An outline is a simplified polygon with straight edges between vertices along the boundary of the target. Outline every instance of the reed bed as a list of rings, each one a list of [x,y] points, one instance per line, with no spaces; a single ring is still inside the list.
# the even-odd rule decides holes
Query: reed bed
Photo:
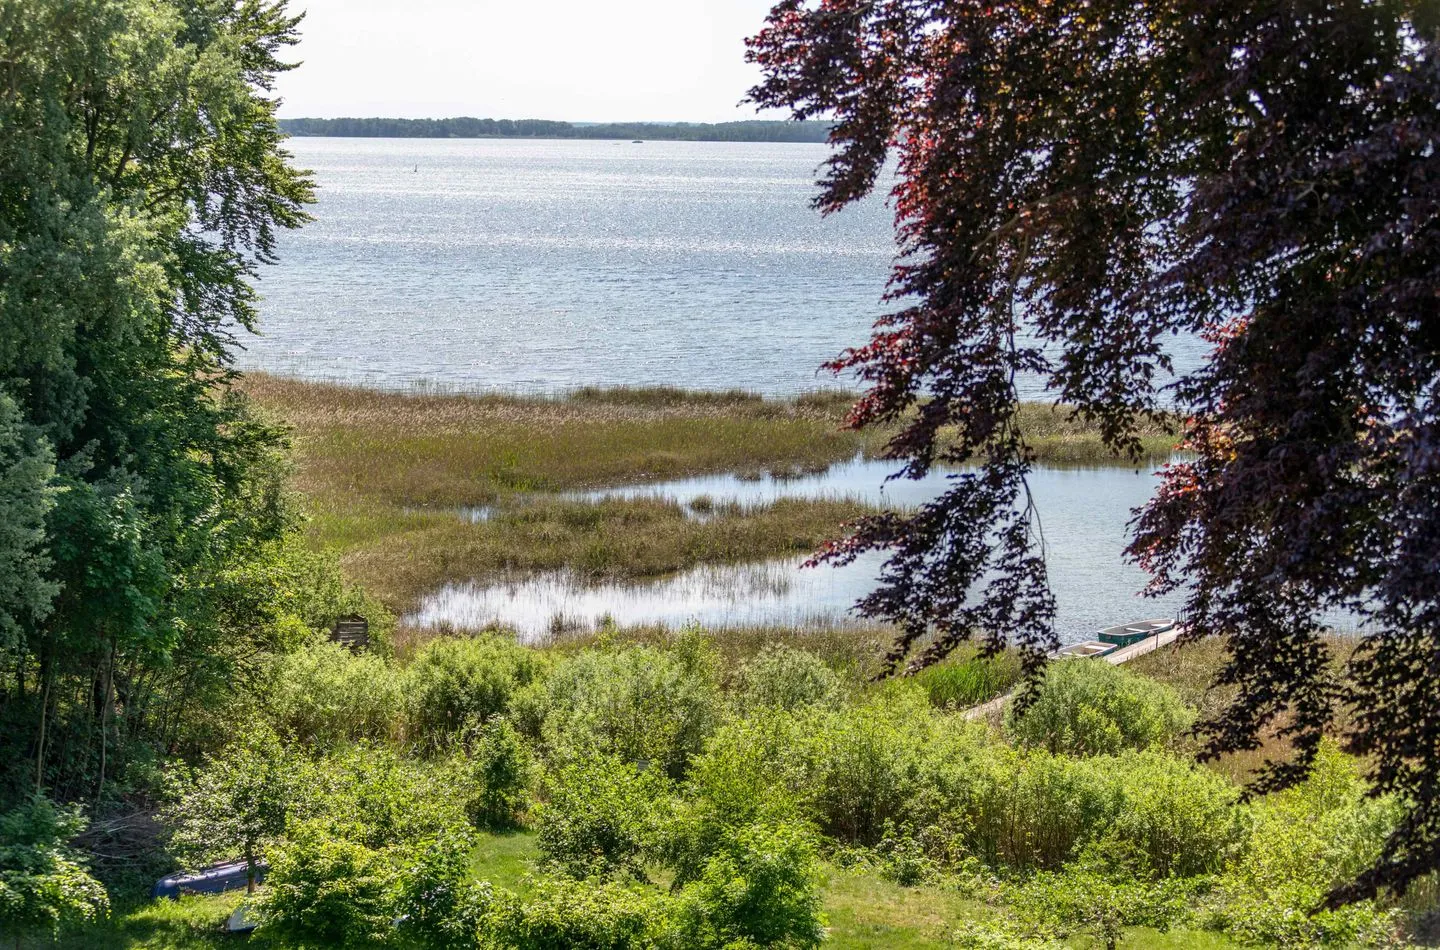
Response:
[[[891,433],[881,430],[858,432],[843,427],[854,394],[825,390],[788,399],[770,399],[742,391],[694,392],[670,388],[583,388],[559,397],[454,393],[427,386],[399,393],[256,374],[246,376],[242,385],[258,405],[292,427],[298,463],[296,486],[307,498],[315,541],[339,551],[347,571],[397,611],[408,610],[422,593],[447,581],[481,579],[503,572],[566,568],[598,578],[633,579],[659,576],[704,563],[732,563],[810,551],[870,509],[855,501],[790,499],[768,505],[718,506],[704,519],[687,518],[680,506],[658,499],[575,501],[553,497],[557,493],[720,473],[746,475],[815,473],[858,456],[880,456]],[[1033,437],[1042,461],[1095,465],[1109,458],[1096,433],[1061,407],[1026,405],[1018,421]],[[1158,429],[1145,435],[1156,459],[1173,451],[1173,438]],[[495,516],[470,524],[459,509],[493,506]]]
[[[449,512],[401,512],[376,506],[318,510],[313,523],[317,540],[342,551],[342,566],[385,603],[403,611],[425,592],[450,581],[565,568],[592,580],[638,580],[668,575],[699,564],[725,564],[808,553],[869,509],[855,502],[788,499],[702,520],[688,517],[678,504],[660,498],[585,501],[537,500],[474,525]]]

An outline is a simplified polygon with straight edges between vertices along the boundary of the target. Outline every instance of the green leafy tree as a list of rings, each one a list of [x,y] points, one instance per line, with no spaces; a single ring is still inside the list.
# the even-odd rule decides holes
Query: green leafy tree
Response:
[[[200,768],[176,778],[164,819],[173,828],[172,847],[181,855],[194,862],[239,858],[247,863],[247,891],[254,892],[257,867],[297,813],[307,786],[303,761],[288,751],[274,734],[265,729],[252,729],[219,754],[208,756]]]
[[[26,426],[14,401],[0,391],[0,652],[13,651],[22,641],[24,629],[46,617],[58,587],[46,577],[51,563],[45,551],[45,517],[54,503],[52,481],[54,474],[52,449],[33,427]]]
[[[1,621],[0,660],[23,675],[5,680],[1,699],[34,754],[3,757],[12,789],[23,776],[64,796],[103,795],[106,781],[135,750],[176,745],[184,713],[246,678],[231,675],[254,649],[255,612],[229,610],[216,593],[235,566],[263,555],[295,522],[282,490],[282,435],[254,413],[234,385],[235,337],[255,326],[254,276],[274,258],[277,232],[303,223],[312,188],[282,148],[271,88],[299,23],[280,2],[261,0],[0,0],[0,380],[0,464],[5,469],[0,504],[28,506],[29,515],[6,521],[0,563],[43,571],[43,580],[24,577],[24,615]],[[55,471],[40,540],[34,539],[34,488],[27,488],[52,458]],[[0,579],[0,602],[7,613],[16,599],[8,579]]]
[[[89,874],[77,852],[68,845],[69,840],[84,829],[85,823],[77,809],[61,809],[38,794],[24,804],[0,817],[0,936],[12,937],[18,950],[22,938],[29,935],[55,936],[64,926],[86,922],[108,913],[109,903],[105,888]]]

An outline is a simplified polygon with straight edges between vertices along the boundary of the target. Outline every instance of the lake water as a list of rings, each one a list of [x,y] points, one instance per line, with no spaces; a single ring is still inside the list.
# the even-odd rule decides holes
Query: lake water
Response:
[[[607,616],[622,624],[662,624],[676,627],[695,619],[708,627],[777,624],[839,624],[853,619],[848,610],[874,586],[883,557],[873,554],[845,567],[802,568],[803,557],[753,564],[699,567],[669,578],[641,584],[591,584],[566,571],[521,576],[495,583],[452,583],[426,597],[409,621],[422,626],[446,624],[472,628],[497,623],[515,628],[527,637],[538,637],[557,625],[591,629]],[[1030,479],[1047,545],[1047,565],[1057,602],[1057,630],[1066,644],[1090,638],[1102,627],[1152,616],[1172,616],[1182,598],[1146,599],[1139,596],[1147,577],[1122,559],[1130,512],[1148,499],[1156,481],[1152,472],[1114,468],[1040,468]],[[849,497],[900,509],[928,501],[943,489],[946,475],[938,471],[922,481],[885,481],[889,463],[857,460],[820,474],[798,478],[746,480],[730,476],[716,476],[596,492],[582,497],[658,495],[688,506],[701,497],[716,503],[760,504],[780,498]]]
[[[700,389],[742,388],[777,396],[839,383],[817,367],[846,347],[865,343],[881,302],[894,251],[891,211],[881,196],[824,219],[810,208],[816,174],[828,148],[813,144],[295,138],[288,144],[300,164],[314,170],[320,191],[314,222],[281,238],[281,264],[265,270],[260,286],[263,337],[249,341],[242,367],[392,388],[430,381],[465,390],[563,391],[579,385],[674,385]],[[1177,348],[1180,365],[1193,364],[1193,342]],[[1044,396],[1034,380],[1021,384],[1027,397]]]

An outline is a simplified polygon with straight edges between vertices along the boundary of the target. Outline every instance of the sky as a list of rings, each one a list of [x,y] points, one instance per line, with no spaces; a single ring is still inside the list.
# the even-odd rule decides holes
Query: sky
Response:
[[[306,10],[301,44],[290,52],[304,64],[278,81],[282,117],[338,117],[342,116],[535,118],[580,121],[723,121],[757,117],[753,107],[736,105],[760,74],[744,61],[744,37],[758,31],[773,0],[290,0],[291,11]]]

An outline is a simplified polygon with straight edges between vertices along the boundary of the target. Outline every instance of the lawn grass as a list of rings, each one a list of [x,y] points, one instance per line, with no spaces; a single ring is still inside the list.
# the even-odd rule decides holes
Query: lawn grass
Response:
[[[722,509],[706,520],[688,518],[677,505],[652,499],[581,501],[554,497],[556,493],[727,472],[750,475],[816,472],[860,455],[875,457],[891,434],[880,430],[858,433],[843,427],[853,395],[825,391],[778,401],[743,392],[702,393],[668,388],[586,388],[560,398],[456,394],[427,389],[398,393],[250,374],[242,384],[259,406],[292,427],[298,466],[294,484],[306,497],[315,544],[339,551],[345,570],[395,611],[408,612],[423,593],[448,581],[490,578],[505,573],[565,568],[598,580],[655,578],[701,564],[742,562],[811,551],[871,509],[856,501],[787,499],[770,505]],[[1043,461],[1094,465],[1110,459],[1094,429],[1053,406],[1025,405],[1019,416]],[[1155,459],[1170,454],[1175,440],[1156,427],[1145,434],[1147,449]],[[493,517],[471,524],[458,509],[493,506]]]

